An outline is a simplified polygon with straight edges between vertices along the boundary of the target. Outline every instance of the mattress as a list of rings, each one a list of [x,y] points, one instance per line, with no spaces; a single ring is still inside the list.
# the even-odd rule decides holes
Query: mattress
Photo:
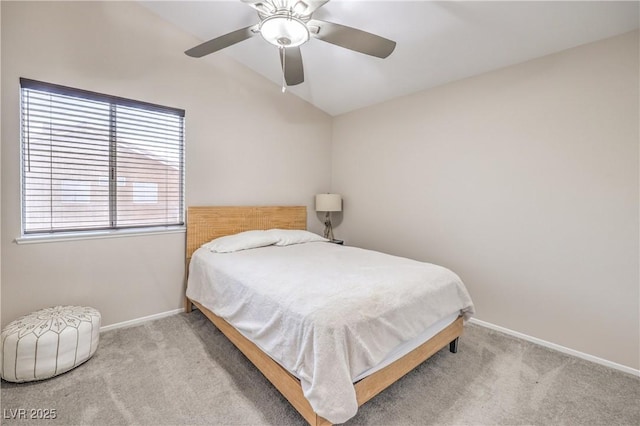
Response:
[[[286,246],[270,246],[229,253],[213,253],[203,247],[194,252],[190,266],[187,295],[224,319],[271,357],[300,380],[303,393],[316,413],[334,423],[342,423],[355,415],[358,408],[353,383],[408,352],[461,315],[466,319],[473,313],[473,304],[463,283],[457,275],[443,267],[368,250],[322,242],[313,242]]]

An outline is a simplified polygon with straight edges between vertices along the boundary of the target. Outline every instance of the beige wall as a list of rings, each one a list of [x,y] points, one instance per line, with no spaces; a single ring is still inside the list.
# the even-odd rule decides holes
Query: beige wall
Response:
[[[344,221],[334,232],[349,243],[442,264],[456,271],[466,283],[477,306],[478,319],[637,369],[639,365],[639,185],[638,31],[423,92],[338,117],[334,121],[332,191],[344,194]]]
[[[289,94],[282,95],[278,87],[221,54],[211,60],[189,58],[182,52],[200,41],[177,30],[134,2],[2,2],[1,6],[2,122],[2,230],[2,324],[38,308],[58,304],[80,304],[94,306],[102,312],[104,325],[111,324],[177,309],[182,306],[183,280],[184,234],[177,234],[20,245],[12,241],[20,235],[19,155],[19,76],[186,109],[186,192],[188,205],[273,204],[305,204],[313,208],[313,194],[329,190],[331,117]],[[321,222],[309,214],[310,230],[321,231]]]

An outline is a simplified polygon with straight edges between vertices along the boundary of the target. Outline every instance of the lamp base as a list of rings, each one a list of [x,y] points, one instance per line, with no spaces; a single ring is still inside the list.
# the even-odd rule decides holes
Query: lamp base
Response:
[[[324,225],[325,223],[324,237],[330,240],[334,240],[333,230],[332,229],[332,225],[329,212],[327,212],[325,218],[325,220]]]

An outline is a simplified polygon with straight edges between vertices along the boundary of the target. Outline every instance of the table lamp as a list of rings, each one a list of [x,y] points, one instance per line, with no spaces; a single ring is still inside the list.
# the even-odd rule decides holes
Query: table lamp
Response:
[[[335,212],[342,211],[342,200],[340,194],[335,194],[327,193],[325,194],[317,194],[315,200],[316,211],[321,212],[326,212],[325,219],[325,224],[324,237],[334,241],[330,213]]]

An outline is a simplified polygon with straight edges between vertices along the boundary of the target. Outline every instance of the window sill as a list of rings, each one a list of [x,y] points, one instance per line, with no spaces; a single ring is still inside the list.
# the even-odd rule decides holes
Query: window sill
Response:
[[[186,226],[170,226],[172,227],[159,228],[155,227],[151,228],[125,229],[117,230],[91,231],[75,232],[51,234],[27,235],[19,237],[14,240],[17,244],[25,244],[72,241],[111,238],[119,238],[124,237],[156,235],[178,233],[186,233]]]

